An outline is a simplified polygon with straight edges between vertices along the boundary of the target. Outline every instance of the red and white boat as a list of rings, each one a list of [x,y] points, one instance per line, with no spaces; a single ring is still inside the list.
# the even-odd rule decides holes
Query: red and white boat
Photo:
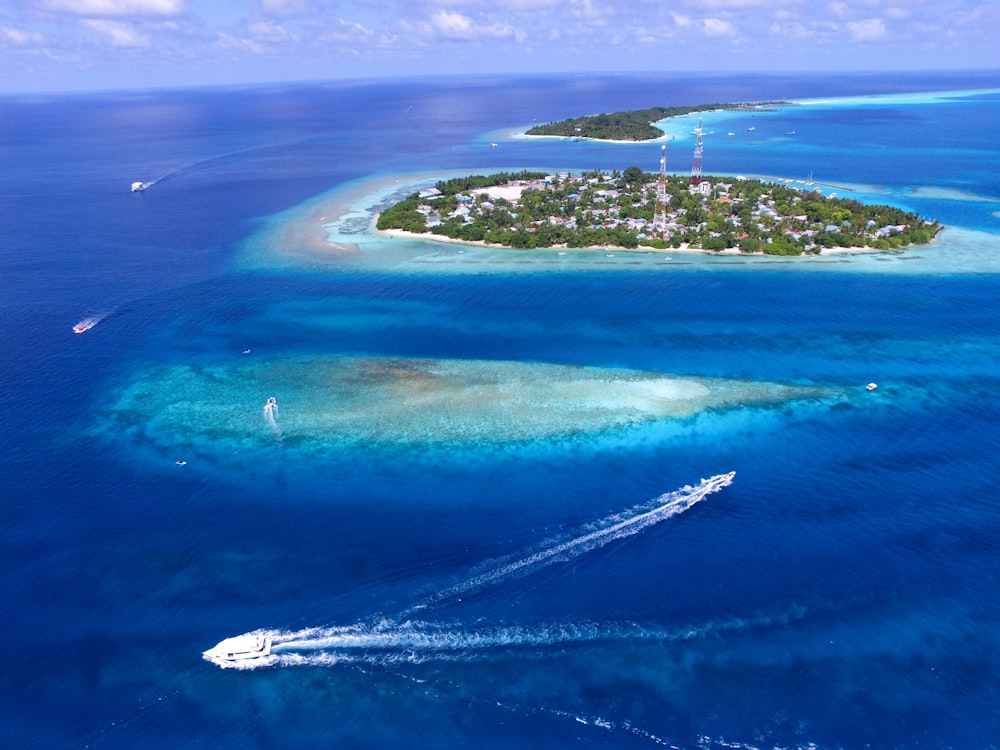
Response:
[[[73,332],[79,334],[80,334],[94,327],[100,320],[100,318],[94,317],[89,317],[82,320],[73,327]]]

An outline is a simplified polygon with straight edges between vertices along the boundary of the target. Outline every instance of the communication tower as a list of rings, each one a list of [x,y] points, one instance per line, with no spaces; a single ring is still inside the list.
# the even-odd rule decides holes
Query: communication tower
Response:
[[[667,209],[667,205],[668,199],[666,185],[666,143],[661,146],[661,155],[659,173],[656,194],[656,200],[652,225],[652,235],[661,239],[666,239]]]
[[[699,124],[696,130],[696,143],[694,151],[694,156],[691,177],[691,185],[695,186],[699,185],[702,179],[702,156],[703,152],[702,125],[702,120],[699,118]]]

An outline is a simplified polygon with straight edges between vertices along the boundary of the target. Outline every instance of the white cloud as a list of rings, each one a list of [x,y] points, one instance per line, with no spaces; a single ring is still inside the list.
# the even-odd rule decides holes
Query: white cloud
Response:
[[[334,22],[325,24],[316,29],[310,38],[323,45],[327,51],[332,47],[343,53],[358,57],[366,56],[381,48],[390,47],[396,44],[398,40],[397,36],[380,34],[358,22],[339,19]]]
[[[964,27],[974,27],[992,34],[994,29],[1000,20],[1000,7],[992,3],[975,4],[965,8],[956,8],[948,17],[949,25],[959,28]]]
[[[887,32],[883,20],[878,18],[873,18],[864,20],[855,21],[848,24],[852,37],[856,41],[864,42],[881,40],[887,36]]]
[[[271,15],[292,15],[305,14],[308,9],[308,4],[303,0],[261,0],[261,10],[265,13]]]
[[[907,65],[953,67],[960,61],[969,66],[997,67],[997,46],[989,34],[1000,25],[1000,0],[948,0],[947,24],[940,26],[940,3],[925,0],[538,0],[0,0],[0,7],[12,7],[32,21],[21,21],[0,10],[0,61],[27,59],[25,51],[81,60],[119,59],[111,50],[149,45],[141,63],[167,78],[187,66],[229,64],[252,57],[263,57],[271,67],[258,69],[294,78],[361,71],[349,57],[372,62],[362,73],[401,74],[448,70],[564,69],[581,61],[597,70],[646,69],[653,53],[670,50],[686,65],[708,53],[719,68],[817,66],[839,60],[845,44],[863,46],[864,59],[844,59],[844,65],[897,68]],[[232,74],[239,78],[252,74],[241,69]],[[84,20],[105,22],[83,25]]]
[[[434,14],[431,18],[431,22],[436,30],[447,36],[467,37],[473,32],[473,24],[470,18],[460,13],[441,10]]]
[[[257,55],[265,51],[264,47],[257,42],[248,38],[240,37],[224,32],[219,32],[213,43],[213,47],[223,50],[247,51]]]
[[[267,19],[249,23],[238,33],[219,32],[211,45],[218,49],[247,52],[253,55],[287,54],[291,49],[300,46],[300,38],[293,32],[273,20]]]
[[[359,23],[342,19],[339,19],[338,25],[340,29],[354,37],[371,37],[375,34],[372,30]]]
[[[801,40],[810,40],[816,37],[816,32],[802,23],[792,22],[790,23],[776,23],[771,25],[770,32],[772,35],[786,39]]]
[[[504,24],[478,24],[470,17],[460,13],[444,10],[439,10],[431,16],[430,23],[433,29],[441,36],[459,40],[468,40],[484,38],[493,38],[514,36],[513,28]]]
[[[44,9],[92,17],[111,17],[134,16],[142,17],[157,16],[172,16],[180,14],[184,7],[184,0],[41,0],[40,4]]]
[[[604,25],[608,23],[609,18],[612,14],[612,8],[599,4],[595,6],[592,0],[571,0],[570,5],[570,12],[573,17],[586,21],[588,23],[598,25]]]
[[[835,2],[830,4],[829,8],[833,15],[838,18],[850,18],[853,14],[851,10],[847,4],[843,2]]]
[[[121,22],[99,19],[85,19],[80,23],[97,32],[110,42],[113,46],[127,48],[148,47],[150,43],[149,38],[144,34],[129,24]]]
[[[706,35],[710,37],[734,37],[738,36],[737,28],[731,22],[716,18],[708,18],[702,20],[702,26]]]
[[[774,10],[783,5],[797,5],[801,4],[801,0],[786,0],[782,2],[779,0],[698,0],[692,4],[702,9],[727,11],[732,10],[761,9],[770,10]]]
[[[247,29],[251,37],[256,40],[263,43],[272,44],[297,43],[298,39],[294,34],[272,20],[266,20],[249,24]]]
[[[495,7],[511,9],[517,12],[535,12],[565,5],[567,0],[496,0],[491,4]]]
[[[5,25],[0,25],[0,46],[15,47],[33,47],[40,46],[44,41],[43,35],[37,32],[29,31]]]

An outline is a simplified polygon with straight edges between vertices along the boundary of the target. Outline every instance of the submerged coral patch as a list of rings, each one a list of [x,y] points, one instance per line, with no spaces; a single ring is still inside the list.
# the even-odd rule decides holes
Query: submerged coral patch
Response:
[[[164,449],[188,448],[232,451],[281,442],[286,448],[312,453],[360,445],[450,445],[505,444],[594,433],[715,410],[754,405],[769,405],[829,395],[829,389],[766,382],[680,376],[645,371],[507,361],[349,357],[292,357],[207,367],[168,366],[141,372],[116,395],[107,399],[102,424],[107,431]]]

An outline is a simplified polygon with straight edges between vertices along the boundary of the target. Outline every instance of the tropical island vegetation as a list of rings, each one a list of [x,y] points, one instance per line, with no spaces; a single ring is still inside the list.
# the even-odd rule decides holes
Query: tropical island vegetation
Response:
[[[724,103],[671,107],[654,107],[645,109],[578,117],[532,127],[525,134],[531,136],[556,136],[626,141],[639,141],[652,140],[663,137],[664,131],[653,124],[664,119],[698,112],[722,110],[757,111],[789,104],[786,102],[776,101],[738,104]]]
[[[825,248],[864,248],[888,250],[931,241],[942,225],[887,205],[868,205],[852,199],[827,196],[811,188],[753,178],[705,177],[696,185],[688,177],[666,176],[661,194],[659,177],[633,166],[622,171],[549,174],[529,171],[465,177],[438,182],[434,188],[413,194],[380,213],[376,228],[522,249],[558,247],[573,248],[602,247],[705,250],[782,255],[818,254]]]

